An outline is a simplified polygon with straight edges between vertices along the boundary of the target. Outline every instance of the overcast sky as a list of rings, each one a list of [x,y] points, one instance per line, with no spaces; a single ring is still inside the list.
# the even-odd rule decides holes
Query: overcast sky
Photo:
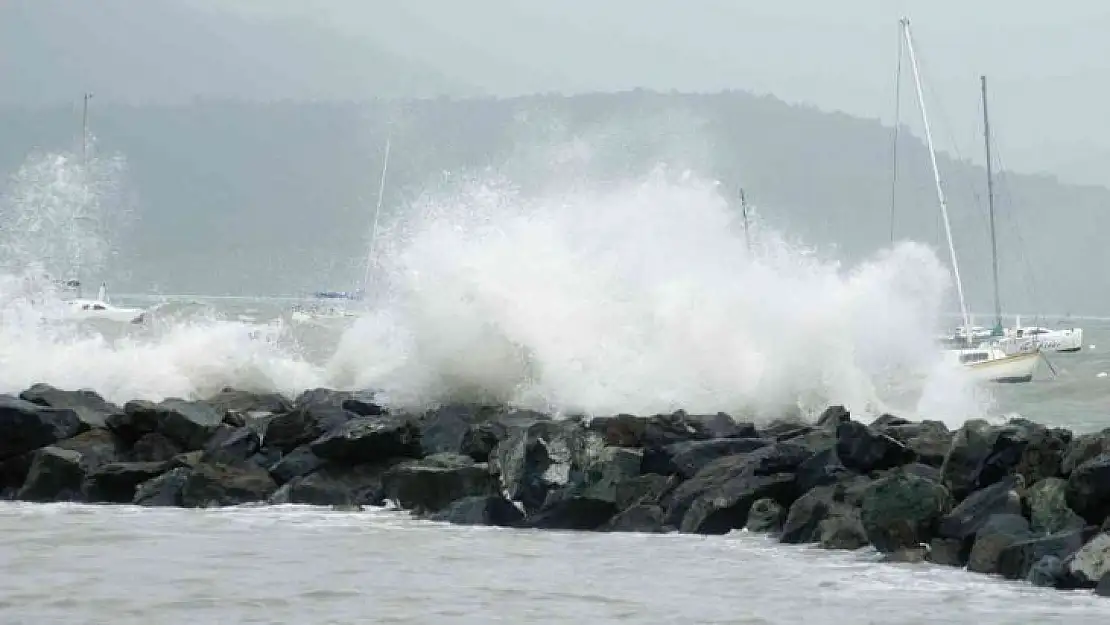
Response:
[[[234,10],[253,17],[294,16],[306,26],[320,26],[396,54],[455,80],[498,94],[550,91],[614,90],[636,87],[703,91],[733,88],[772,94],[788,101],[892,121],[898,18],[905,13],[912,18],[938,143],[966,158],[981,159],[978,76],[987,73],[991,82],[991,111],[1002,164],[1013,169],[1050,171],[1067,180],[1110,185],[1110,124],[1104,124],[1110,69],[1110,0],[1073,0],[1051,3],[1029,0],[773,0],[180,0],[218,13]],[[920,128],[908,79],[904,84],[904,117]],[[318,71],[351,73],[333,63]],[[43,0],[0,0],[18,4]]]

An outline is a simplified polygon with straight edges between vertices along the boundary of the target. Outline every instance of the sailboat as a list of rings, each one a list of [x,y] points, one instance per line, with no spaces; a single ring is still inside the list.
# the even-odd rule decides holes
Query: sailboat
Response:
[[[947,208],[947,202],[942,184],[922,89],[920,74],[914,49],[909,18],[902,18],[900,22],[902,34],[912,68],[915,88],[933,173],[936,191],[949,252],[960,309],[963,340],[946,350],[946,358],[964,367],[976,380],[998,382],[1028,382],[1032,379],[1041,355],[1039,346],[1034,343],[1026,350],[1009,352],[997,341],[976,342],[973,337],[972,327],[964,294]],[[997,307],[997,266],[995,272],[995,295]]]

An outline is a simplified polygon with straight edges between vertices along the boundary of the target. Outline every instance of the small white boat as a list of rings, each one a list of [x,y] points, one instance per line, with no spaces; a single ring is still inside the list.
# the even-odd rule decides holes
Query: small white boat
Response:
[[[124,323],[142,323],[145,319],[146,311],[140,308],[124,307],[116,306],[110,303],[106,291],[106,286],[102,284],[100,288],[96,299],[86,299],[79,296],[65,300],[67,307],[67,319],[102,319]]]
[[[987,382],[1010,383],[1019,383],[1028,382],[1032,380],[1041,356],[1038,350],[1008,353],[998,345],[984,344],[978,347],[948,350],[950,357],[955,359],[977,380]]]
[[[1022,346],[1033,343],[1037,344],[1041,350],[1061,352],[1077,352],[1081,350],[1083,345],[1083,329],[1076,327],[1053,329],[1037,326],[1022,326],[1019,317],[1015,320],[1015,326],[1004,331],[1005,340]]]

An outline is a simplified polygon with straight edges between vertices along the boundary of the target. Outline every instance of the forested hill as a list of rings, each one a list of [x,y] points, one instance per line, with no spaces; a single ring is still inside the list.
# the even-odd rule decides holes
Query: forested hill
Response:
[[[628,178],[664,161],[721,180],[725,190],[742,186],[769,222],[849,263],[875,251],[889,242],[890,184],[890,129],[873,121],[815,110],[741,92],[696,95],[631,92],[571,96],[541,95],[511,99],[436,99],[334,103],[198,101],[178,106],[97,105],[91,116],[100,152],[122,152],[129,164],[127,184],[137,201],[139,219],[119,247],[118,263],[131,273],[118,279],[132,288],[158,287],[167,291],[277,293],[340,285],[355,278],[378,182],[385,134],[392,127],[393,154],[386,206],[394,209],[439,181],[444,173],[494,167],[526,186],[542,182],[549,173],[549,148],[577,140],[592,151],[588,173],[598,179]],[[1102,270],[1110,261],[1102,233],[1110,232],[1110,190],[1062,185],[1050,177],[1006,174],[998,178],[1003,290],[1008,310],[1110,314],[1110,281]],[[989,251],[983,169],[941,157],[967,287],[976,310],[988,310]],[[0,109],[0,171],[15,172],[32,151],[72,147],[80,124],[79,110],[73,107]],[[935,245],[943,242],[927,155],[920,142],[903,132],[896,234]]]

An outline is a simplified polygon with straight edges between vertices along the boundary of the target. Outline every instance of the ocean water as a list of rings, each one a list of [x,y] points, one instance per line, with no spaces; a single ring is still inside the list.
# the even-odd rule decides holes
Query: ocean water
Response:
[[[296,394],[309,387],[374,388],[388,405],[413,408],[444,401],[490,401],[565,413],[718,412],[758,421],[844,404],[861,420],[885,412],[944,421],[953,428],[971,418],[1003,419],[1017,415],[1083,432],[1107,427],[1110,322],[1076,317],[1089,348],[1075,354],[1050,354],[1035,383],[979,386],[945,364],[931,338],[946,325],[951,296],[948,274],[933,248],[902,242],[849,267],[753,220],[752,246],[714,183],[687,172],[660,171],[600,186],[571,184],[542,195],[523,195],[508,180],[479,175],[444,193],[427,193],[382,228],[368,302],[349,318],[302,321],[292,314],[293,298],[111,293],[113,303],[150,309],[144,325],[65,320],[65,303],[50,279],[79,273],[89,284],[111,279],[106,260],[126,230],[112,198],[122,160],[94,161],[87,171],[64,153],[30,161],[0,198],[0,214],[11,227],[0,232],[0,392],[15,393],[37,382],[98,391],[110,400],[203,398],[225,387]],[[930,565],[878,565],[872,552],[836,553],[780,545],[740,533],[724,537],[604,535],[437,526],[388,511],[350,513],[287,507],[196,510],[0,503],[0,623],[30,623],[515,623],[977,623],[1104,622],[1108,604],[1087,594],[1047,591]]]

